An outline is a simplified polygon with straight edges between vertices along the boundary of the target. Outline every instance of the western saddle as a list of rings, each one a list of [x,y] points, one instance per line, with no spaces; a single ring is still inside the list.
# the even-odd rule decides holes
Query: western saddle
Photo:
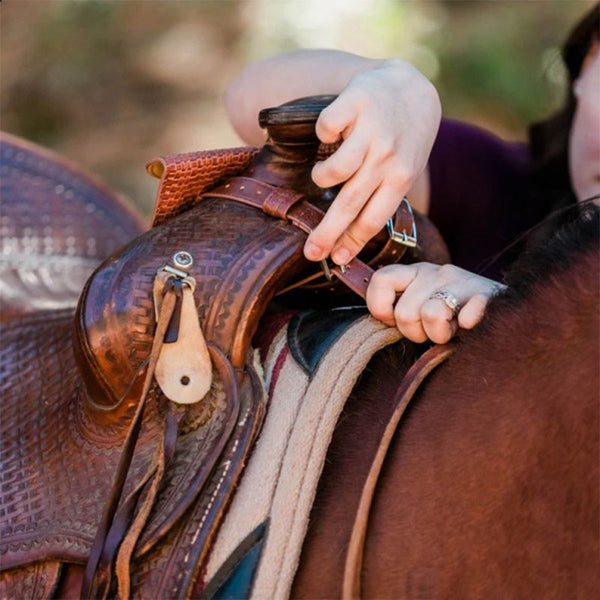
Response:
[[[373,268],[405,258],[446,261],[446,250],[432,226],[403,202],[390,227],[404,235],[410,247],[389,239],[385,230],[370,243],[361,257],[343,268],[324,265],[325,275],[304,259],[302,249],[307,232],[316,226],[336,191],[317,188],[310,179],[311,166],[334,149],[320,145],[313,128],[319,113],[333,98],[317,97],[262,111],[259,120],[270,136],[264,148],[242,148],[194,153],[159,159],[147,165],[150,173],[161,178],[152,228],[140,235],[140,223],[106,188],[46,152],[8,136],[2,138],[2,223],[14,228],[11,239],[22,240],[5,252],[2,276],[2,489],[0,497],[0,596],[45,597],[70,586],[72,565],[86,565],[80,597],[187,597],[201,594],[203,565],[258,433],[267,403],[251,342],[267,305],[342,304],[349,299],[344,285],[363,297]],[[75,309],[76,295],[95,260],[110,254],[86,282]],[[22,243],[27,236],[33,251],[23,258]],[[37,245],[45,245],[61,252],[44,254]],[[412,242],[415,219],[420,239]]]

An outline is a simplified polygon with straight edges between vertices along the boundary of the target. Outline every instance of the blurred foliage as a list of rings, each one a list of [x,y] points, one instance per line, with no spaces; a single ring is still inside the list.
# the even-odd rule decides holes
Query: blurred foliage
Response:
[[[446,115],[479,123],[507,137],[525,138],[527,123],[545,116],[559,104],[564,94],[564,76],[558,48],[573,25],[592,4],[592,0],[469,1],[447,0],[215,0],[211,1],[5,0],[0,4],[1,62],[0,88],[2,128],[63,152],[132,197],[146,213],[151,209],[156,183],[146,176],[142,165],[155,155],[240,144],[227,121],[221,98],[228,81],[250,60],[297,47],[332,47],[370,56],[400,56],[412,62],[434,81],[441,94]]]

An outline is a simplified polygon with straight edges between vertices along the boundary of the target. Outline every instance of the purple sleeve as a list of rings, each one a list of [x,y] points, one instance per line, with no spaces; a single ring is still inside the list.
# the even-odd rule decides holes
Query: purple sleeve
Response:
[[[486,264],[522,233],[541,219],[545,209],[533,193],[531,167],[527,145],[520,143],[508,143],[481,129],[455,121],[443,120],[429,160],[430,182],[430,218],[437,226],[447,242],[454,264],[475,272],[498,279],[514,255],[507,254],[486,269]]]

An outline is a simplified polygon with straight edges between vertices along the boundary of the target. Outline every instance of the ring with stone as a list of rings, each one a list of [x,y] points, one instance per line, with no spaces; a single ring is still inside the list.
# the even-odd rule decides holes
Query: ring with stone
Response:
[[[440,289],[433,293],[428,299],[439,299],[443,301],[452,311],[453,317],[457,316],[461,308],[459,301],[453,294],[448,291],[444,289]]]

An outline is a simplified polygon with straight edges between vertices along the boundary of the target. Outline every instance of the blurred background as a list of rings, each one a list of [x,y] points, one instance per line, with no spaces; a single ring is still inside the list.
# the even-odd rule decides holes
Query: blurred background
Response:
[[[222,96],[229,80],[249,61],[282,51],[305,47],[337,48],[372,57],[398,56],[409,60],[433,80],[440,93],[445,115],[479,124],[508,139],[526,139],[528,123],[543,118],[563,101],[565,76],[559,54],[561,44],[575,22],[593,5],[593,0],[410,0],[120,0],[4,0],[0,6],[0,104],[2,129],[58,151],[104,179],[111,187],[129,197],[145,215],[151,214],[157,183],[145,173],[145,163],[157,155],[240,145],[223,109]]]

